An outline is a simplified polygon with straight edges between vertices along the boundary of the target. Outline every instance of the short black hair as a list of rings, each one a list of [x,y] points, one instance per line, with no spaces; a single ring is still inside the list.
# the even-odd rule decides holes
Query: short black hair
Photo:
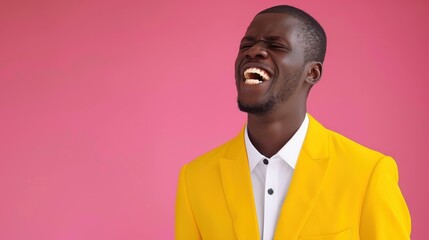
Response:
[[[299,20],[303,25],[303,29],[302,36],[304,41],[306,45],[305,54],[305,58],[306,62],[313,61],[323,62],[325,57],[327,41],[325,32],[321,25],[311,16],[307,13],[300,9],[287,5],[279,5],[271,7],[260,12],[256,15],[267,13],[282,13],[287,14]]]

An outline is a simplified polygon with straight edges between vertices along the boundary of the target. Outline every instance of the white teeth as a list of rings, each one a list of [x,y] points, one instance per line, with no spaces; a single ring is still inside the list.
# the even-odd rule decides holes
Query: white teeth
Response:
[[[254,85],[262,83],[262,81],[255,79],[246,79],[245,82],[245,84],[252,85]]]
[[[246,79],[250,78],[249,74],[253,73],[257,74],[261,76],[263,80],[268,81],[266,80],[270,80],[270,77],[268,73],[264,70],[259,68],[253,67],[249,68],[244,71],[244,76]]]

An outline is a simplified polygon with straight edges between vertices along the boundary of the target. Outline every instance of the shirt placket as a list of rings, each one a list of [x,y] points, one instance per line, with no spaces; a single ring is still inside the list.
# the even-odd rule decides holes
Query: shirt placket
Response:
[[[266,177],[265,181],[264,202],[264,230],[263,239],[268,239],[274,235],[275,227],[276,226],[275,219],[277,209],[278,201],[278,180],[277,182],[279,172],[278,171],[280,166],[276,166],[280,163],[277,158],[273,157],[274,158],[268,159],[269,163],[266,166]]]

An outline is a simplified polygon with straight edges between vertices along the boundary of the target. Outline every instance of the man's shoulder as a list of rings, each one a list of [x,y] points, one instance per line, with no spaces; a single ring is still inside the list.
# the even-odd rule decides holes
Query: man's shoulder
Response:
[[[359,154],[372,155],[376,157],[380,157],[384,154],[376,150],[366,146],[341,134],[337,132],[332,130],[328,130],[331,137],[331,146],[335,149],[339,149],[343,148],[348,151],[352,151],[357,154]]]
[[[377,163],[381,159],[386,156],[386,155],[376,150],[364,145],[341,134],[335,131],[327,129],[330,137],[329,144],[329,148],[330,154],[336,156],[344,161],[347,160],[347,162],[353,162],[357,164],[366,164],[373,165]]]
[[[190,168],[196,168],[200,169],[202,168],[211,167],[218,164],[219,160],[227,157],[228,153],[231,149],[232,148],[234,148],[234,151],[238,151],[237,146],[239,149],[241,145],[243,145],[243,149],[241,150],[245,151],[244,146],[244,137],[242,136],[243,132],[242,130],[239,135],[210,150],[199,156],[186,165]]]
[[[311,157],[316,155],[314,150],[312,147],[317,149],[317,145],[322,145],[323,153],[319,153],[318,156],[329,160],[330,176],[337,181],[341,180],[347,182],[368,182],[371,178],[372,174],[377,167],[386,165],[390,166],[386,169],[395,169],[396,164],[393,158],[369,147],[361,144],[335,131],[322,127],[318,126],[318,131],[312,131],[317,133],[312,139],[311,144],[307,144],[305,151],[307,151]]]
[[[309,144],[306,145],[307,151],[314,152],[314,148],[318,149],[318,146],[324,146],[319,149],[323,149],[331,159],[335,159],[344,164],[351,164],[356,166],[361,165],[373,166],[381,159],[386,156],[386,155],[347,137],[333,130],[326,128],[320,123],[318,121],[311,117],[310,126],[308,134],[313,136],[306,136],[306,138],[310,138]]]

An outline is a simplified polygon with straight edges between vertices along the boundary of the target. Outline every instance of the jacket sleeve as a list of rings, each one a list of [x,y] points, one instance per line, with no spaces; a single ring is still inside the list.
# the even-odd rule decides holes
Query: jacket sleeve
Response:
[[[197,240],[202,239],[200,235],[198,227],[189,201],[186,183],[186,164],[181,170],[179,176],[179,180],[176,201],[175,231],[175,240]]]
[[[401,240],[410,239],[411,229],[411,221],[409,212],[405,201],[398,185],[398,171],[395,161],[390,157],[386,156],[379,160],[374,169],[370,180],[369,181],[363,206],[360,228],[360,236],[362,240]]]

